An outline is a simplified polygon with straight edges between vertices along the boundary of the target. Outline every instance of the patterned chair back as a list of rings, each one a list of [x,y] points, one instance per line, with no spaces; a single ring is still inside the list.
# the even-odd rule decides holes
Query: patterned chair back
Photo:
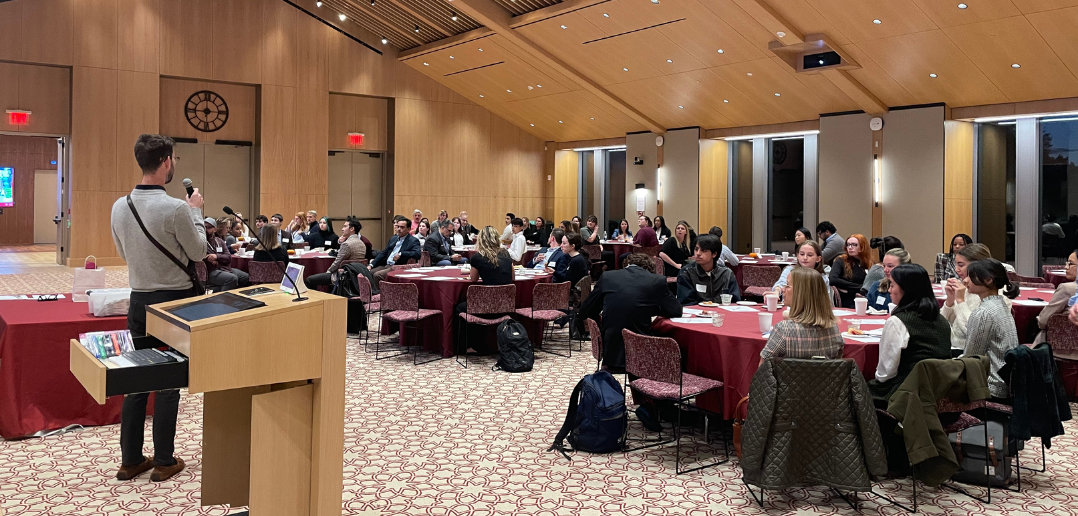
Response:
[[[1007,271],[1007,276],[1009,281],[1013,282],[1022,283],[1043,283],[1045,282],[1044,278],[1023,276],[1011,271]],[[1050,288],[1054,288],[1054,284],[1053,286]]]
[[[369,305],[372,301],[372,287],[367,277],[362,274],[358,274],[356,275],[359,292],[359,299],[364,303]]]
[[[591,293],[593,284],[593,280],[590,275],[586,275],[582,279],[578,281],[573,290],[571,298],[571,306],[579,306]]]
[[[418,295],[418,287],[413,283],[396,283],[387,281],[383,281],[380,288],[381,294],[381,308],[385,311],[397,311],[397,310],[418,312],[419,308]]]
[[[1066,267],[1061,264],[1054,264],[1052,265],[1042,265],[1042,276],[1045,281],[1050,281],[1051,276],[1050,271],[1055,270],[1062,270]]]
[[[592,358],[598,361],[600,360],[603,352],[602,347],[602,334],[598,324],[594,319],[587,318],[586,322],[587,328],[591,338],[591,348]]]
[[[1051,346],[1054,352],[1062,350],[1073,352],[1078,351],[1078,326],[1071,323],[1068,319],[1067,312],[1063,311],[1054,315],[1049,319],[1047,327],[1047,341]]]
[[[570,301],[571,284],[568,281],[559,283],[537,283],[533,290],[533,297],[532,310],[536,311],[543,310],[568,310]]]
[[[831,288],[831,301],[833,307],[841,307],[841,296],[839,291],[837,287],[833,286]]]
[[[248,271],[251,284],[276,284],[281,282],[283,278],[283,273],[276,263],[272,262],[249,261],[248,266]]]
[[[410,263],[408,264],[397,264],[391,266],[391,271],[394,271],[415,268],[420,266],[414,263]]]
[[[199,280],[204,284],[208,281],[208,272],[207,267],[205,262],[201,260],[195,263],[196,273]]]
[[[665,262],[661,258],[656,256],[657,257],[651,257],[656,273],[661,276],[665,276]]]
[[[677,342],[670,338],[639,335],[623,328],[622,333],[624,339],[626,370],[629,374],[655,381],[680,385],[681,381],[681,354]]]
[[[431,257],[428,251],[422,249],[420,259],[418,265],[421,267],[431,267]]]
[[[1056,286],[1051,283],[1041,281],[1039,282],[1032,282],[1022,281],[1018,284],[1023,288],[1030,288],[1050,290],[1054,290]]]
[[[496,286],[470,285],[467,291],[467,313],[475,315],[511,313],[516,310],[516,285],[500,285]]]
[[[596,261],[601,259],[602,253],[602,249],[601,245],[595,244],[590,245],[584,245],[582,248],[588,255],[592,261]]]
[[[657,246],[641,247],[634,246],[633,252],[643,253],[650,257],[657,257],[661,250],[661,246]]]
[[[359,263],[365,265],[369,264],[369,260],[365,259],[351,259],[347,260],[343,260],[340,266],[342,268],[347,265],[355,263]],[[332,270],[328,272],[333,272]]]
[[[742,274],[744,285],[741,285],[743,289],[750,287],[765,287],[770,289],[779,278],[782,272],[781,266],[768,265],[762,266],[745,264],[742,268]]]

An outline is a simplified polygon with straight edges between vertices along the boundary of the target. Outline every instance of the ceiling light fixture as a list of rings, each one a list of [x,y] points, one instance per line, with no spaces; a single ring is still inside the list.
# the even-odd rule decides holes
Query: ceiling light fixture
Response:
[[[420,31],[420,29],[418,25],[414,25],[414,32],[418,34]]]
[[[819,134],[820,130],[811,130],[807,131],[777,133],[750,135],[742,135],[724,138],[719,138],[728,141],[733,141],[752,140],[758,138],[779,138],[795,136],[804,136],[808,135]]]
[[[725,99],[722,101],[725,103],[729,103],[729,100]]]
[[[651,0],[651,3],[655,4],[659,4],[659,0]]]
[[[824,65],[825,63],[825,61],[824,60],[819,60],[818,62],[820,65]]]
[[[607,13],[603,13],[603,17],[605,18],[609,18],[609,14]]]
[[[370,0],[370,4],[373,8],[374,7],[376,2],[374,1],[376,0]]]
[[[512,93],[512,90],[508,89],[507,90],[506,89],[507,93]]]
[[[560,28],[564,30],[565,29],[567,29],[567,26],[565,25],[560,25]]]
[[[628,68],[623,67],[623,71],[627,72],[629,71]]]
[[[451,59],[455,59],[455,57],[451,55],[448,57]]]
[[[542,88],[542,86],[538,84],[535,86],[538,88]]]
[[[458,21],[458,16],[456,13],[452,13],[451,16],[451,20],[455,22],[456,21]]]
[[[425,66],[429,66],[429,63],[425,62],[422,64]]]
[[[484,98],[485,96],[482,94],[479,95],[480,98]]]
[[[684,109],[684,106],[682,105],[677,106],[680,108],[678,109]]]
[[[724,52],[724,50],[720,48],[720,49],[717,50],[717,53],[723,54]]]
[[[957,7],[960,9],[965,9],[968,7],[967,4],[963,3],[959,3]]]
[[[878,25],[883,23],[882,22],[880,19],[875,19],[871,21],[873,22],[873,23]]]
[[[483,52],[483,49],[482,48],[478,48],[479,53],[480,52]]]
[[[670,59],[667,59],[666,62],[668,63],[672,63],[674,62]]]
[[[530,84],[528,87],[528,90],[532,90],[534,89]]]
[[[776,97],[780,97],[781,95],[781,94],[777,92],[774,94]]]
[[[530,125],[531,127],[535,127],[533,126],[536,124],[532,123]]]
[[[937,74],[933,73],[930,73],[929,76],[931,78],[937,78]]]
[[[786,33],[783,31],[779,31],[775,33],[777,34],[776,35],[781,38],[786,36]]]
[[[388,43],[388,39],[384,37],[382,38],[381,39],[381,43],[384,45]]]
[[[345,21],[347,17],[345,16],[347,15],[343,14],[344,13],[338,15],[340,21]]]
[[[560,123],[558,124],[562,124],[564,122],[561,120],[557,121]]]
[[[753,75],[750,71],[749,73],[748,71],[747,76],[753,76]]]
[[[1016,69],[1021,68],[1021,65],[1017,63],[1015,63],[1011,65],[1011,67]]]
[[[317,1],[315,5],[319,8],[322,7],[322,3],[321,1]]]
[[[590,117],[590,120],[595,120],[595,118],[594,117]]]

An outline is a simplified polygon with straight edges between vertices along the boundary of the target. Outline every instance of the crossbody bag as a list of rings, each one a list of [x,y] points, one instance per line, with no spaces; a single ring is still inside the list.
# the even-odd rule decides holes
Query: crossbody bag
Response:
[[[195,262],[190,261],[185,265],[169,251],[160,244],[148,231],[135,207],[129,193],[126,197],[127,203],[135,219],[142,230],[151,243],[174,263],[186,273],[192,282],[196,295],[204,295],[206,291],[204,286],[198,277]]]

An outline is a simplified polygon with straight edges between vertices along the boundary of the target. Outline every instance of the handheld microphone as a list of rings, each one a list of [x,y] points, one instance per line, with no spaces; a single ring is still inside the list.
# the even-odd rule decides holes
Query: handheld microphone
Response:
[[[296,299],[293,299],[293,302],[305,301],[309,298],[301,296],[300,290],[293,279],[288,275],[285,267],[278,261],[274,260],[274,262],[282,273],[284,278],[291,284],[296,294]],[[227,205],[222,207],[222,211],[226,214],[235,216],[234,210],[233,210]],[[257,246],[261,246],[268,254],[270,250],[263,244],[261,240],[257,240]],[[237,216],[246,226],[248,224],[246,220]]]
[[[193,185],[192,181],[188,178],[184,178],[182,182],[185,188],[188,198],[194,193]]]

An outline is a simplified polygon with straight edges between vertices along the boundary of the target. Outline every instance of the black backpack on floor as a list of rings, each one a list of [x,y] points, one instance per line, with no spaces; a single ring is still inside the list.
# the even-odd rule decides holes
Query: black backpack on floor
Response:
[[[598,371],[581,379],[574,388],[564,422],[548,451],[557,451],[570,460],[564,441],[567,437],[573,450],[595,453],[610,453],[623,449],[627,419],[623,386],[607,371]]]
[[[509,372],[526,372],[532,370],[534,363],[534,351],[526,330],[520,322],[510,319],[499,324],[497,328],[497,343],[500,356],[497,362],[492,368],[493,371],[499,369]]]

